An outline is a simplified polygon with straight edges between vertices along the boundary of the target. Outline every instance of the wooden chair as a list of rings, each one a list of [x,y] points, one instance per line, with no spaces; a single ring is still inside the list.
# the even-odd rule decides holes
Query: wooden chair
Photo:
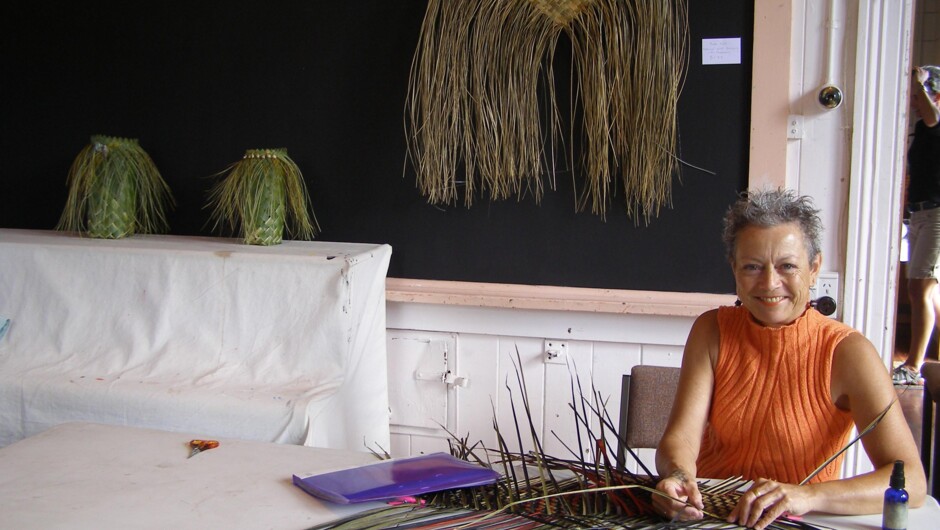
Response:
[[[626,447],[635,450],[645,448],[656,448],[665,430],[678,386],[680,369],[675,367],[647,366],[640,365],[632,367],[630,374],[623,375],[619,432],[625,443],[618,444],[617,459],[618,469],[623,469],[626,462]]]
[[[927,488],[930,495],[936,498],[940,492],[940,450],[940,439],[937,429],[940,424],[940,407],[936,406],[940,398],[940,362],[933,362],[929,361],[920,369],[925,381],[923,396],[923,414],[921,452],[922,461],[927,478]]]

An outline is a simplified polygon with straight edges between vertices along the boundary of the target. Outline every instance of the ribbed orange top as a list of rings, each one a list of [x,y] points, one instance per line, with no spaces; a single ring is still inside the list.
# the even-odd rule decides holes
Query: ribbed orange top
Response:
[[[790,325],[779,328],[764,327],[756,323],[744,307],[723,307],[718,310],[720,344],[711,409],[697,465],[699,477],[726,478],[741,475],[748,479],[766,478],[787,483],[799,483],[828,458],[842,448],[847,441],[853,422],[850,414],[837,408],[832,402],[830,385],[832,358],[836,346],[855,330],[810,309]],[[825,467],[811,482],[820,482],[838,478],[842,457]]]

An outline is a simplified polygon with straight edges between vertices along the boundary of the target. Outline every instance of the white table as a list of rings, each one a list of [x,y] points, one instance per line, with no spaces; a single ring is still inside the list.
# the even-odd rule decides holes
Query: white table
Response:
[[[0,529],[32,528],[81,530],[106,528],[204,530],[223,528],[292,530],[324,523],[383,504],[336,505],[313,498],[292,484],[291,475],[306,476],[378,462],[368,453],[239,440],[222,439],[219,447],[188,458],[188,441],[204,435],[178,433],[86,423],[64,424],[0,449]],[[880,529],[881,515],[850,517],[814,515],[805,520],[837,529]],[[910,512],[909,530],[938,528],[940,505],[931,497],[925,507]]]
[[[882,514],[858,516],[841,516],[817,514],[804,516],[805,521],[814,524],[841,530],[881,530]],[[927,497],[925,505],[920,508],[909,510],[907,530],[934,530],[940,527],[940,505],[934,497]]]
[[[348,449],[389,445],[385,328],[385,277],[391,253],[389,245],[292,240],[271,247],[249,246],[236,239],[180,236],[141,235],[119,240],[102,240],[53,231],[0,229],[0,321],[11,320],[6,335],[0,338],[0,447],[68,420],[146,427],[179,432],[203,431],[214,436]]]
[[[188,441],[205,435],[178,433],[86,423],[64,424],[0,449],[0,529],[44,529],[99,530],[103,528],[199,530],[223,529],[303,529],[368,507],[339,505],[318,501],[291,483],[292,474],[304,476],[376,462],[376,456],[367,453],[221,438],[219,447],[189,458]]]

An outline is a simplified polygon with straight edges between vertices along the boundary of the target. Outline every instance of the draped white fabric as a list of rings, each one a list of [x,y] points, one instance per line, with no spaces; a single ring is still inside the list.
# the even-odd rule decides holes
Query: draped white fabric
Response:
[[[233,239],[172,236],[137,236],[120,240],[90,239],[67,233],[29,230],[0,230],[0,321],[11,320],[5,336],[0,339],[0,447],[66,421],[88,421],[199,433],[215,436],[362,450],[363,445],[389,447],[385,327],[385,279],[391,252],[389,245],[288,241],[272,247],[249,246]]]

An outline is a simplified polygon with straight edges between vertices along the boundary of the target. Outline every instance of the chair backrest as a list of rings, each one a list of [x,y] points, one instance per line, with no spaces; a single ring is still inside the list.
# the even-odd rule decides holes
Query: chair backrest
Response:
[[[921,367],[921,374],[924,378],[925,382],[925,387],[930,393],[934,401],[940,401],[940,363],[936,362],[928,361]]]
[[[927,475],[928,494],[935,497],[940,496],[940,431],[940,408],[938,404],[940,400],[940,363],[928,361],[922,366],[921,373],[925,380],[924,389],[923,415],[921,452],[923,465]]]
[[[626,446],[634,450],[644,448],[656,448],[665,430],[678,386],[680,369],[676,367],[667,367],[638,365],[631,368],[631,373],[623,376],[622,385],[620,421],[620,433],[626,442]],[[622,445],[618,449],[618,464],[622,466],[624,461],[625,449]]]

